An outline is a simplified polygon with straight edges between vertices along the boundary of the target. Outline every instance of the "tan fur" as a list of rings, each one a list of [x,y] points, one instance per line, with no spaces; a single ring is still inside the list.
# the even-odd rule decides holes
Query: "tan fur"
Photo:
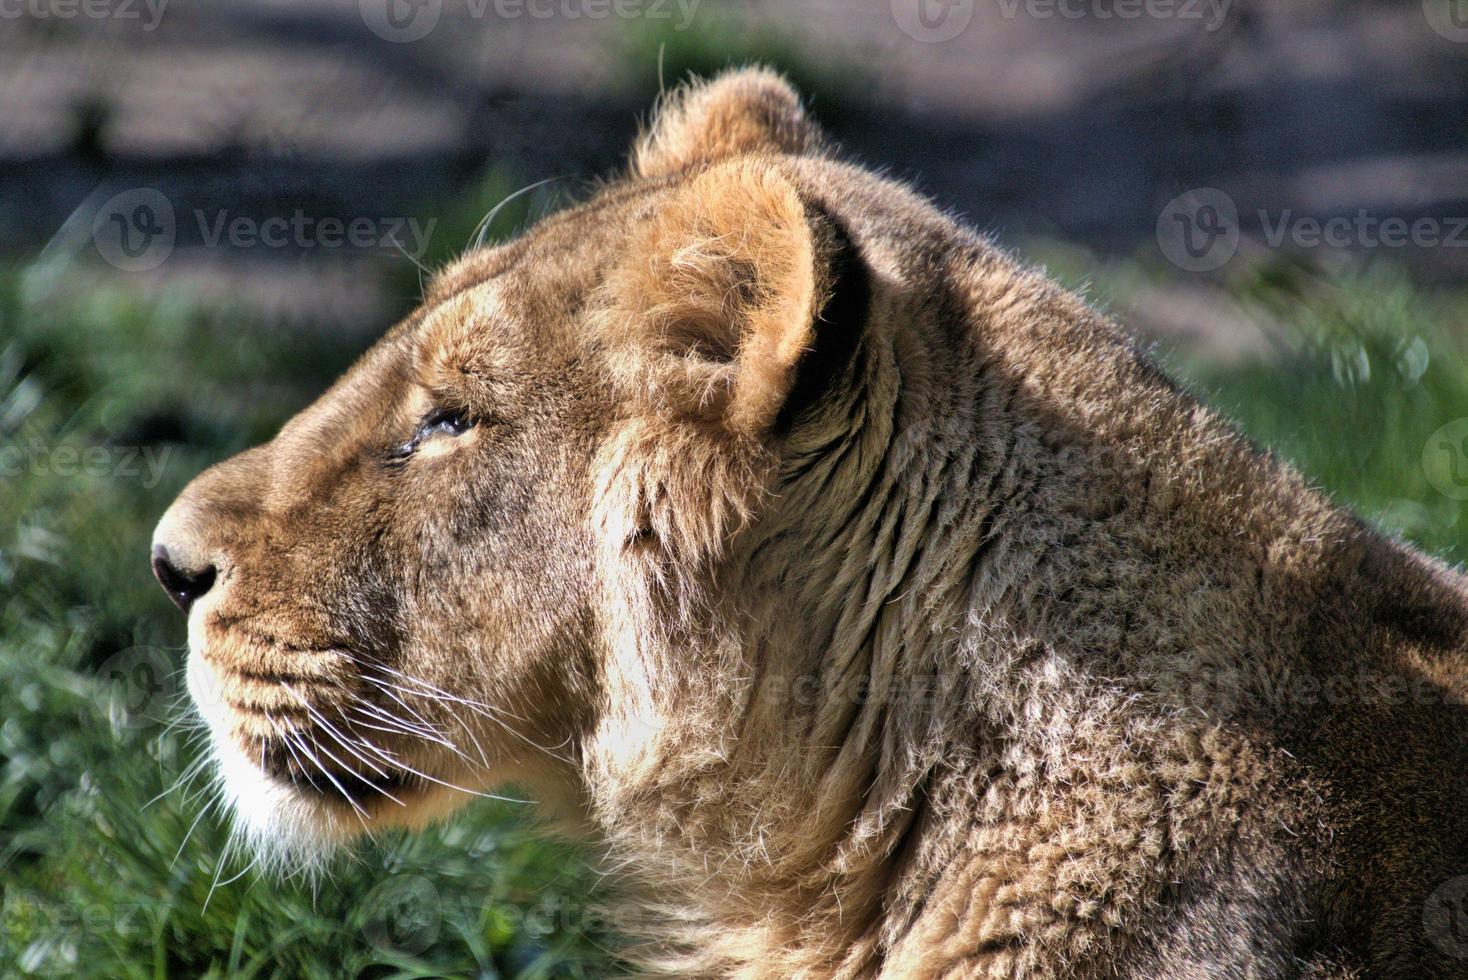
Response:
[[[632,174],[511,243],[467,256],[436,279],[423,306],[269,444],[205,472],[173,505],[156,535],[182,569],[219,571],[190,613],[191,677],[242,823],[263,844],[295,853],[381,825],[421,823],[451,809],[466,789],[523,784],[595,843],[623,883],[629,961],[678,976],[943,977],[1328,977],[1465,975],[1467,965],[1423,914],[1432,891],[1468,869],[1468,588],[1459,574],[1369,530],[1169,383],[1112,325],[895,183],[835,160],[783,81],[754,71],[675,94],[635,150]],[[407,457],[392,458],[426,415],[449,407],[475,422],[465,433],[430,432]],[[374,764],[403,806],[352,780]],[[355,791],[308,775],[317,763]]]
[[[798,155],[820,154],[826,142],[817,127],[808,120],[794,91],[777,74],[765,69],[748,69],[723,76],[716,85],[683,87],[670,94],[658,111],[656,123],[638,141],[632,152],[632,174],[645,178],[662,178],[686,172],[695,165],[750,154],[767,155],[773,152]]]

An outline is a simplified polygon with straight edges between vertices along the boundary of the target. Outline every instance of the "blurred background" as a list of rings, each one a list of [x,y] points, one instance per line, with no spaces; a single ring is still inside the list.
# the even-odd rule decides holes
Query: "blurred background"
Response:
[[[147,536],[169,499],[202,467],[268,437],[415,302],[426,275],[470,245],[490,209],[516,189],[548,180],[497,211],[484,232],[493,241],[580,197],[616,169],[660,89],[753,60],[787,72],[847,154],[905,181],[1113,313],[1198,394],[1368,518],[1454,562],[1468,553],[1468,0],[814,0],[782,3],[652,0],[0,0],[0,911],[0,976],[607,976],[619,929],[597,904],[612,891],[575,850],[538,840],[521,804],[487,803],[421,838],[384,838],[315,879],[261,877],[233,851],[180,696],[184,625],[147,573]]]

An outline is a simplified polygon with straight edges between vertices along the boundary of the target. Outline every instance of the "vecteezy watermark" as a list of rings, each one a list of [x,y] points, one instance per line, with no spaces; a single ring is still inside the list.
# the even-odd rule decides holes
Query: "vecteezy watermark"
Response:
[[[1424,903],[1422,920],[1425,934],[1429,940],[1439,951],[1448,956],[1468,959],[1468,875],[1461,875],[1449,879],[1438,886]]]
[[[1205,32],[1214,32],[1225,22],[1232,0],[995,0],[1002,16],[1007,19],[1025,16],[1039,19],[1096,20],[1100,21],[1117,20],[1126,21],[1142,19],[1191,21],[1202,21]]]
[[[1334,707],[1354,705],[1431,707],[1446,704],[1449,696],[1428,677],[1416,674],[1365,670],[1324,674],[1294,672],[1281,676],[1252,672],[1243,667],[1189,667],[1162,671],[1154,680],[1156,691],[1173,699],[1177,704],[1218,717],[1230,717],[1243,707],[1293,708]]]
[[[30,19],[35,20],[71,20],[80,18],[95,20],[139,21],[143,32],[152,32],[158,25],[170,0],[0,0],[0,20]]]
[[[77,445],[66,443],[52,446],[39,441],[0,446],[0,483],[26,475],[41,477],[112,479],[136,481],[146,490],[157,486],[166,468],[172,447],[162,446]]]
[[[122,271],[139,272],[154,269],[167,259],[179,242],[181,232],[192,232],[203,248],[336,249],[378,250],[420,259],[428,247],[438,219],[421,220],[413,216],[316,216],[298,208],[289,215],[257,216],[233,213],[226,209],[193,209],[182,224],[169,197],[152,188],[138,188],[116,194],[101,205],[92,220],[92,241],[100,257]]]
[[[1421,216],[1413,218],[1378,214],[1362,207],[1351,214],[1323,218],[1286,209],[1274,212],[1261,208],[1253,214],[1259,230],[1258,243],[1271,249],[1288,248],[1303,250],[1323,247],[1339,249],[1468,248],[1468,216]],[[1236,203],[1224,192],[1215,188],[1197,188],[1176,196],[1163,207],[1156,223],[1156,238],[1166,259],[1187,271],[1201,272],[1219,269],[1234,256],[1240,243],[1241,219]]]
[[[891,0],[891,12],[896,25],[908,36],[917,41],[925,43],[940,43],[957,37],[967,29],[972,19],[975,7],[975,0]]]
[[[1432,29],[1445,39],[1458,43],[1468,43],[1468,0],[1423,0],[1424,15]]]
[[[180,693],[177,666],[168,651],[152,646],[134,646],[113,654],[98,668],[97,675],[109,720],[116,730],[134,730],[165,724],[170,707]]]
[[[276,249],[353,248],[404,252],[415,259],[421,257],[427,248],[438,219],[430,218],[421,223],[416,217],[358,217],[347,220],[335,217],[314,217],[297,208],[290,217],[274,216],[262,219],[241,215],[236,216],[222,210],[210,214],[200,208],[193,213],[205,247],[215,248],[223,244],[242,249],[260,247]]]
[[[1156,237],[1164,256],[1184,270],[1196,272],[1212,271],[1226,264],[1236,251],[1239,243],[1239,224],[1237,206],[1227,194],[1215,188],[1198,188],[1180,194],[1165,205],[1156,223]]]
[[[612,17],[624,20],[670,20],[674,32],[682,32],[691,25],[701,0],[466,0],[468,17],[480,21],[491,17],[503,21],[528,19],[602,20]],[[443,0],[359,0],[359,9],[364,24],[377,36],[390,42],[405,43],[419,40],[431,33],[440,21],[443,10]]]
[[[1129,21],[1143,19],[1189,21],[1201,21],[1206,32],[1216,31],[1226,20],[1232,0],[992,0],[1003,18],[1012,20],[1021,16],[1042,20],[1060,19],[1064,20]],[[970,26],[975,9],[975,0],[891,0],[891,10],[894,21],[907,36],[924,43],[938,43],[956,38]]]
[[[1359,208],[1354,215],[1335,216],[1324,220],[1310,216],[1298,216],[1289,208],[1272,216],[1262,208],[1258,213],[1265,243],[1275,249],[1287,243],[1297,248],[1331,247],[1398,248],[1410,246],[1424,248],[1448,247],[1457,248],[1468,247],[1468,217],[1421,217],[1411,220],[1397,216],[1380,216]]]
[[[1468,418],[1458,418],[1443,425],[1429,437],[1423,449],[1422,462],[1424,471],[1431,485],[1449,499],[1468,502]]]
[[[153,188],[139,188],[121,192],[104,202],[93,218],[92,240],[101,257],[116,268],[130,272],[148,271],[157,267],[172,253],[177,231],[173,205],[165,195]]]
[[[390,42],[405,43],[416,41],[426,37],[436,26],[442,14],[442,0],[359,0],[359,11],[364,24],[377,36]]]
[[[167,907],[156,902],[90,902],[56,901],[15,891],[8,891],[0,897],[0,927],[21,934],[35,935],[74,932],[116,936],[142,936],[158,934]],[[55,952],[54,948],[41,948],[31,954],[30,972],[46,972],[43,968],[48,958],[46,954]]]
[[[398,875],[386,879],[369,892],[362,905],[362,933],[371,944],[383,952],[416,955],[428,951],[437,940],[443,923],[443,905],[438,890],[428,878],[417,875]]]

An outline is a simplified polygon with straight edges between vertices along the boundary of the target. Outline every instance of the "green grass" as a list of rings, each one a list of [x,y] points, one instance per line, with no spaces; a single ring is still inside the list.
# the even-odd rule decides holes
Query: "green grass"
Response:
[[[1278,340],[1275,358],[1227,370],[1196,363],[1190,370],[1205,398],[1241,423],[1250,435],[1293,463],[1321,487],[1383,528],[1457,563],[1468,562],[1468,501],[1468,483],[1457,482],[1450,468],[1463,453],[1461,437],[1468,434],[1468,421],[1450,445],[1434,433],[1468,414],[1468,307],[1461,296],[1430,298],[1417,292],[1400,276],[1379,272],[1342,282],[1284,286],[1265,277],[1236,287],[1238,293],[1292,330]]]
[[[337,338],[241,322],[235,313],[172,298],[145,300],[117,288],[62,288],[63,267],[31,267],[0,274],[0,448],[21,447],[27,464],[0,482],[0,972],[107,977],[224,976],[603,976],[611,937],[587,900],[597,885],[574,850],[542,841],[514,805],[483,802],[442,829],[373,843],[317,881],[240,876],[246,862],[225,854],[226,826],[218,813],[204,813],[204,787],[165,793],[198,755],[188,735],[163,723],[176,706],[183,623],[148,577],[145,559],[151,524],[197,470],[267,436],[343,368],[371,338]],[[1237,297],[1293,327],[1270,358],[1224,368],[1162,352],[1200,393],[1342,500],[1437,553],[1468,558],[1466,505],[1434,490],[1422,457],[1436,428],[1468,413],[1468,362],[1456,327],[1465,309],[1462,297],[1427,297],[1390,275],[1362,275],[1334,284],[1259,275],[1235,283]],[[128,446],[148,450],[162,469],[123,473]],[[89,473],[62,464],[66,449],[107,461]],[[503,192],[493,180],[467,210],[476,215]]]
[[[1445,441],[1438,430],[1468,416],[1468,295],[1454,291],[1431,293],[1416,288],[1396,269],[1372,266],[1324,276],[1287,261],[1242,269],[1226,285],[1229,302],[1267,327],[1270,350],[1240,363],[1219,364],[1178,348],[1161,347],[1154,352],[1174,376],[1186,381],[1194,394],[1236,421],[1258,443],[1296,466],[1319,487],[1386,530],[1456,563],[1468,563],[1468,500],[1468,482],[1455,483],[1452,466],[1468,473],[1468,420]],[[1166,273],[1127,261],[1107,267],[1062,248],[1051,251],[1052,271],[1067,281],[1089,280],[1089,293],[1103,305],[1121,304],[1140,287],[1166,284]]]

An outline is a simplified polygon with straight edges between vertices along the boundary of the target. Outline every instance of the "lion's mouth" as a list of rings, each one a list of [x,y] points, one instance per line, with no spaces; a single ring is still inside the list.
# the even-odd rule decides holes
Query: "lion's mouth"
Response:
[[[395,729],[407,729],[406,723],[388,724],[384,709],[370,704],[343,679],[280,674],[277,662],[268,662],[269,671],[253,670],[253,664],[223,663],[219,651],[200,651],[190,659],[189,684],[196,705],[219,739],[230,745],[231,754],[270,783],[300,798],[369,815],[377,804],[408,806],[411,798],[422,794],[431,780],[404,759],[409,747]],[[235,640],[228,650],[240,661],[242,652],[257,652]],[[364,719],[373,721],[370,731],[363,730]]]
[[[343,842],[372,829],[419,825],[449,807],[461,795],[475,795],[479,790],[460,786],[480,777],[443,753],[474,763],[439,727],[442,721],[427,705],[439,695],[427,682],[376,673],[373,660],[342,647],[314,648],[279,643],[274,633],[222,629],[211,622],[206,636],[198,637],[188,661],[188,686],[195,706],[210,731],[213,753],[227,802],[254,842],[264,847],[309,855],[318,846]]]
[[[265,765],[265,774],[295,790],[326,802],[346,804],[361,809],[382,800],[406,805],[404,801],[423,787],[424,780],[417,774],[383,767],[383,772],[363,772],[326,766],[310,767],[298,764]]]
[[[402,746],[384,749],[377,742],[358,735],[344,716],[328,728],[284,722],[277,716],[267,730],[262,732],[257,713],[235,709],[234,716],[249,726],[233,730],[242,751],[268,779],[318,801],[346,805],[362,813],[373,803],[386,802],[406,807],[409,798],[425,789],[429,780],[421,771],[404,765],[400,760]]]

